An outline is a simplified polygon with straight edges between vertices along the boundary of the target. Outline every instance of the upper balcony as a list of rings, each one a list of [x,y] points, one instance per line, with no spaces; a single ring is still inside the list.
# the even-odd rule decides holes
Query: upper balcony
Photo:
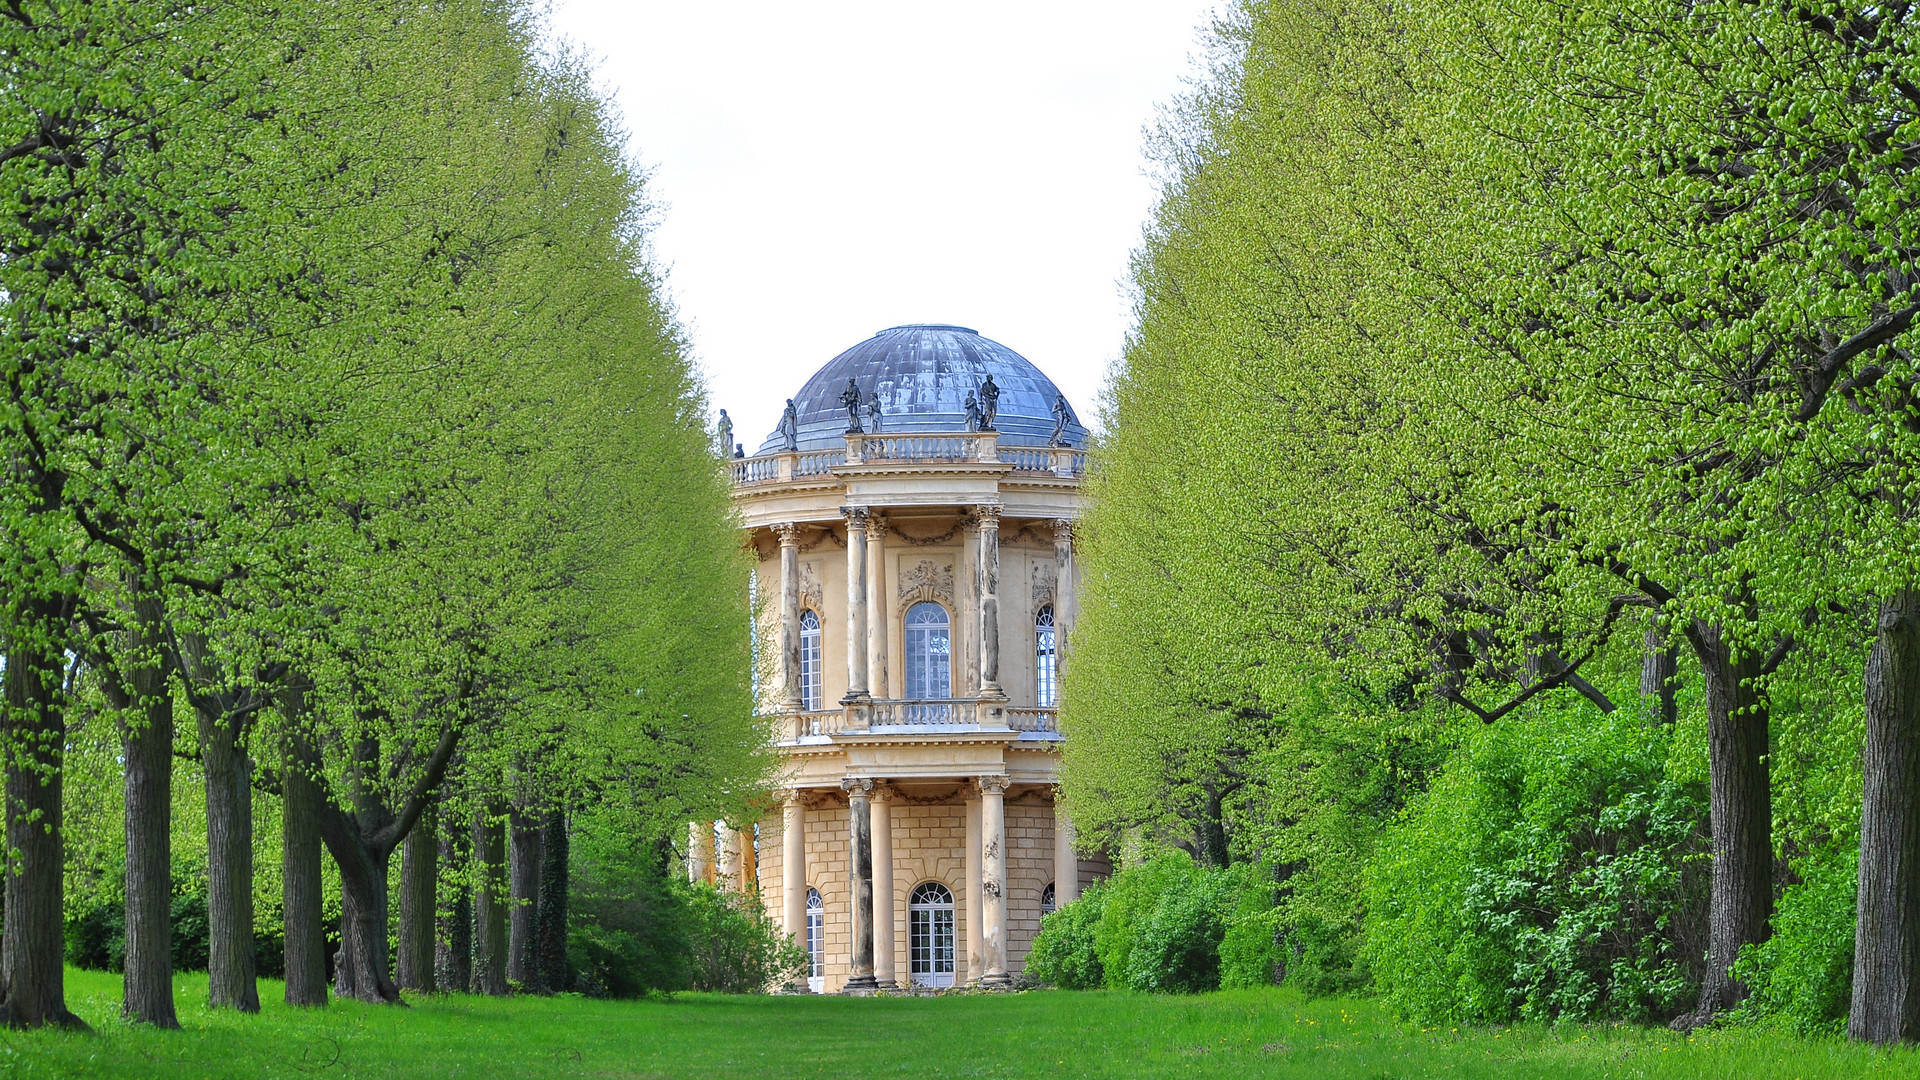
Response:
[[[944,465],[973,466],[985,465],[1010,466],[1013,474],[1078,479],[1086,472],[1086,452],[1072,447],[999,446],[997,431],[952,434],[904,433],[849,433],[843,449],[769,453],[730,461],[732,484],[738,489],[771,486],[833,475],[840,469],[856,466],[866,467]]]
[[[778,718],[782,746],[832,742],[834,736],[859,735],[933,735],[963,733],[1006,733],[1018,738],[1046,740],[1058,739],[1057,712],[1054,708],[1024,708],[967,698],[948,699],[876,699],[846,704],[835,709],[795,712]]]

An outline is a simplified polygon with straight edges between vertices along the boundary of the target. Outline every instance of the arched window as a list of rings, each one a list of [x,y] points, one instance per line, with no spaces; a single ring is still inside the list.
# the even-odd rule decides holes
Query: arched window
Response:
[[[1037,705],[1042,708],[1050,708],[1056,706],[1058,689],[1058,670],[1054,610],[1051,604],[1041,607],[1035,623],[1037,690]]]
[[[806,948],[809,960],[808,979],[810,989],[817,993],[822,992],[824,987],[824,905],[820,893],[815,888],[809,888],[806,897]]]
[[[939,882],[927,882],[915,887],[909,898],[910,977],[914,983],[933,986],[953,986],[955,979],[954,902],[952,893]]]
[[[938,603],[922,602],[914,605],[907,611],[905,620],[906,698],[911,699],[943,699],[951,696],[951,633],[947,611]]]
[[[800,625],[801,687],[801,702],[803,710],[816,711],[821,708],[823,663],[822,654],[821,620],[816,611],[808,610],[802,614]]]
[[[1040,906],[1043,916],[1053,913],[1057,908],[1055,883],[1049,882],[1042,890]]]

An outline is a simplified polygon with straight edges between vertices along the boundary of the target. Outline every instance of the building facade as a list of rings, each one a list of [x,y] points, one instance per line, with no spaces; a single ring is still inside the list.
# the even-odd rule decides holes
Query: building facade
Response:
[[[783,763],[782,813],[747,828],[693,831],[689,872],[757,888],[769,910],[810,952],[815,991],[1005,983],[1021,970],[1042,915],[1109,871],[1104,859],[1080,857],[1055,798],[1061,740],[1055,720],[1061,658],[1074,615],[1073,526],[1081,511],[1086,432],[1054,384],[1020,355],[964,327],[919,325],[887,329],[836,357],[807,380],[758,454],[732,460],[733,491],[746,541],[758,555],[762,706],[776,721]]]

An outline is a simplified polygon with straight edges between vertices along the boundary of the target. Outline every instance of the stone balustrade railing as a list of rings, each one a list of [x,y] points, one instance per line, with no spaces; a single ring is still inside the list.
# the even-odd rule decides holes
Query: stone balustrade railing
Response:
[[[988,730],[989,713],[973,698],[956,699],[878,699],[827,710],[806,711],[790,714],[788,738],[894,731],[924,727],[947,726]],[[1056,709],[1001,707],[991,729],[1055,734],[1058,730]]]
[[[997,432],[976,433],[940,434],[887,433],[846,435],[846,449],[800,452],[778,452],[728,462],[734,486],[750,486],[827,475],[840,466],[900,462],[997,463],[1011,465],[1016,472],[1045,473],[1073,478],[1085,474],[1086,452],[1065,447],[999,447]]]

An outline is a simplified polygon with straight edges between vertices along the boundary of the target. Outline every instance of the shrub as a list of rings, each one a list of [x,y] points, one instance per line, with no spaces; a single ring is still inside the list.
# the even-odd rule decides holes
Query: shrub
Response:
[[[748,894],[724,892],[705,885],[694,885],[683,890],[688,918],[691,967],[690,989],[726,993],[758,993],[798,979],[806,973],[808,958],[803,949],[768,916],[757,892]]]
[[[1784,891],[1775,912],[1771,939],[1745,948],[1733,969],[1735,976],[1749,987],[1751,996],[1739,1013],[1745,1020],[1776,1015],[1801,1034],[1843,1032],[1850,1008],[1855,946],[1858,860],[1857,842],[1832,844],[1794,865],[1801,882]]]
[[[1586,710],[1497,725],[1466,739],[1436,782],[1381,839],[1371,867],[1364,952],[1385,991],[1415,1017],[1504,1021],[1517,1017],[1645,1020],[1674,1015],[1697,993],[1697,976],[1684,959],[1696,954],[1705,896],[1705,804],[1699,785],[1676,782],[1667,776],[1668,734],[1622,712],[1601,718]]]
[[[1027,974],[1061,989],[1080,990],[1096,989],[1104,985],[1105,976],[1095,945],[1095,931],[1103,912],[1106,894],[1105,885],[1096,883],[1079,898],[1044,917],[1040,934],[1035,938],[1027,962]]]
[[[1148,918],[1138,925],[1128,954],[1127,987],[1136,991],[1166,993],[1196,993],[1220,988],[1220,946],[1226,930],[1226,919],[1221,909],[1226,875],[1199,873],[1173,880],[1173,886],[1159,897]]]

